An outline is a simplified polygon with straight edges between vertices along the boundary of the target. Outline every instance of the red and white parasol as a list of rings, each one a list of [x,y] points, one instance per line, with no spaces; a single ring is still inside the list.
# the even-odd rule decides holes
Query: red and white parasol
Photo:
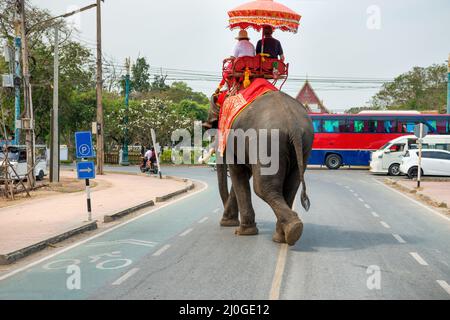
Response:
[[[228,12],[229,18],[229,26],[232,30],[237,28],[246,29],[250,27],[259,32],[264,26],[270,26],[276,29],[297,33],[301,17],[301,16],[292,10],[285,6],[272,0],[257,0],[242,5]]]

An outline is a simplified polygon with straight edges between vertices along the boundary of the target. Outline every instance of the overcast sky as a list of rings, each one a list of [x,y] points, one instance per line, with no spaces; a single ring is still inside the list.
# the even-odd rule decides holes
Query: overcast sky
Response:
[[[354,77],[390,79],[417,66],[425,66],[446,61],[450,50],[450,0],[277,0],[302,15],[301,26],[298,34],[277,32],[273,35],[282,41],[286,57],[291,66],[290,73],[297,76]],[[152,67],[160,67],[218,72],[223,58],[230,55],[235,44],[234,36],[238,32],[227,29],[227,11],[249,0],[105,0],[103,7],[103,46],[105,54],[122,63],[127,55],[135,59],[138,55],[147,57]],[[367,102],[377,89],[338,88],[334,85],[313,82],[316,91],[327,107],[337,111],[353,106],[361,106]],[[46,9],[55,15],[96,2],[93,0],[32,0],[33,4]],[[80,29],[79,36],[90,45],[95,45],[95,11],[80,13],[76,21]],[[210,94],[215,88],[217,83],[192,81],[188,84],[195,89]],[[284,89],[293,96],[299,91],[301,84],[288,82]],[[256,43],[260,36],[250,30],[252,41]]]

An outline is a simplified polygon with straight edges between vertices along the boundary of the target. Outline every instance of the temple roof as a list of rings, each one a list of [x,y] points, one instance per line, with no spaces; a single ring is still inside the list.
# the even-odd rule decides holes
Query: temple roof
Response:
[[[307,79],[304,85],[298,94],[296,98],[299,102],[303,104],[308,111],[309,112],[315,112],[309,107],[312,105],[317,105],[317,106],[321,113],[329,113],[329,110],[324,106],[322,101],[319,98],[312,87],[311,86],[308,80]]]

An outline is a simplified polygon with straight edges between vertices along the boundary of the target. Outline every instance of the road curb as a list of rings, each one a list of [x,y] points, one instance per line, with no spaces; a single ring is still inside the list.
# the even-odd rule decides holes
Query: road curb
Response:
[[[166,176],[166,179],[171,179],[179,181],[187,182],[188,184],[188,186],[184,187],[184,188],[174,192],[158,197],[156,197],[156,201],[157,203],[162,202],[164,202],[174,197],[187,192],[191,190],[195,187],[193,182],[191,180],[187,179],[170,176]]]
[[[111,215],[105,215],[104,218],[104,223],[109,223],[121,218],[134,212],[147,207],[154,206],[156,203],[152,200],[145,202],[138,205],[121,211]]]
[[[73,236],[89,231],[97,229],[97,221],[93,221],[82,225],[82,226],[70,230],[45,240],[24,248],[15,251],[10,253],[4,254],[0,254],[0,265],[7,265],[12,263],[18,260],[28,256],[36,252],[43,250],[49,246],[67,239]]]
[[[434,199],[429,196],[422,193],[421,189],[411,188],[403,185],[399,183],[395,180],[390,178],[385,178],[385,182],[396,188],[401,191],[414,195],[421,200],[429,205],[430,205],[437,208],[445,209],[450,208],[450,205],[445,202],[441,201],[441,202]]]

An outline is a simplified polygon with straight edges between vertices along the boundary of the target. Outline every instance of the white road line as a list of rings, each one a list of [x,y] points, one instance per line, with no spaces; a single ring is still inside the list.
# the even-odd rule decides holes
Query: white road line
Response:
[[[364,205],[367,209],[371,209],[370,205],[366,204]]]
[[[350,189],[350,187],[349,186],[345,186],[346,189]]]
[[[450,296],[450,286],[446,281],[442,280],[437,280],[437,282]]]
[[[354,196],[356,197],[360,196],[356,193],[354,193]]]
[[[166,244],[168,245],[165,245],[160,249],[153,254],[153,256],[159,256],[163,253],[172,246],[170,244]]]
[[[380,224],[384,227],[388,229],[390,229],[390,227],[386,222],[382,221],[380,221]]]
[[[206,217],[202,218],[202,219],[197,222],[201,224],[202,223],[203,223],[208,220],[208,217]]]
[[[399,235],[397,234],[392,234],[395,239],[400,243],[404,243],[403,244],[407,242]]]
[[[410,252],[410,255],[420,264],[426,266],[428,266],[428,264],[418,253],[414,252]]]
[[[220,208],[216,208],[213,212],[214,213],[218,213],[220,210]]]
[[[351,189],[348,190],[352,193],[353,193],[355,192]]]
[[[361,198],[359,198],[357,199],[361,202],[363,202],[365,201]]]
[[[372,215],[377,218],[381,217],[374,211],[372,211]]]
[[[139,271],[139,268],[134,268],[130,270],[121,277],[111,284],[114,285],[119,285],[126,281],[129,278]]]
[[[139,216],[135,217],[116,226],[106,230],[93,236],[83,240],[59,251],[55,253],[42,258],[23,267],[17,269],[0,277],[0,281],[4,280],[14,275],[30,268],[41,263],[57,256],[61,254],[77,247],[90,241],[94,239],[102,236],[115,230],[125,226],[130,223],[149,215],[156,211],[193,196],[205,190],[209,187],[207,183],[194,179],[189,179],[203,185],[203,187],[197,191],[191,193],[167,203],[162,205],[147,212]]]
[[[378,181],[377,179],[373,179],[375,182],[385,187],[390,190],[395,192],[411,201],[412,202],[424,208],[435,215],[448,221],[449,222],[450,222],[450,218],[433,209],[426,205],[420,202],[393,188],[389,186],[388,186],[382,182]]]
[[[288,250],[288,245],[286,244],[282,244],[280,250],[278,257],[274,275],[271,288],[269,299],[272,300],[277,300],[279,299],[282,280],[285,267]]]
[[[194,230],[192,229],[194,228],[190,228],[188,229],[179,235],[180,237],[184,237],[185,236]]]

